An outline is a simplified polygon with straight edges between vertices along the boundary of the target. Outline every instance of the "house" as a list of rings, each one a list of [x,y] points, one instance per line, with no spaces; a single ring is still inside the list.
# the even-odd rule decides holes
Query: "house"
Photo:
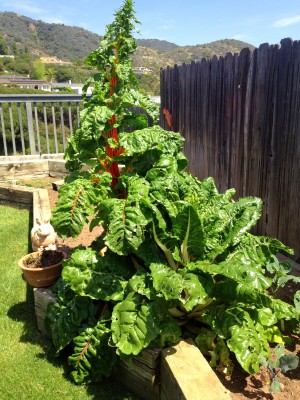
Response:
[[[153,72],[153,69],[145,67],[135,67],[134,69],[133,67],[133,72],[137,74],[145,74]]]
[[[34,80],[27,77],[21,76],[10,76],[2,75],[4,76],[0,76],[0,84],[7,86],[16,85],[20,87],[20,88],[35,89],[47,91],[51,91],[51,83],[41,80]]]
[[[57,83],[52,82],[52,91],[59,91],[59,88],[69,88],[73,90],[76,94],[78,94],[82,95],[82,89],[84,85],[83,83],[73,83],[70,81],[67,82]],[[93,89],[94,88],[90,86],[87,91],[87,95],[91,95]]]

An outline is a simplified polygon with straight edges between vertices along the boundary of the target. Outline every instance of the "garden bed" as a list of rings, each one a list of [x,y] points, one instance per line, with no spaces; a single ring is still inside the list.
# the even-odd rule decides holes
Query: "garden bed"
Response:
[[[268,387],[267,383],[263,384],[259,375],[250,376],[244,373],[237,365],[233,372],[231,379],[228,379],[221,373],[216,372],[220,380],[226,389],[230,392],[232,400],[255,399],[260,399],[289,400],[292,398],[300,398],[300,369],[298,368],[287,372],[285,376],[281,375],[280,379],[282,386],[282,391],[278,393],[272,394],[268,392]],[[87,226],[77,239],[73,239],[69,238],[64,241],[60,239],[60,246],[67,248],[73,248],[81,244],[88,246],[99,233],[95,231],[90,232]],[[53,185],[54,178],[48,177],[39,178],[38,185],[47,190],[50,209],[54,207],[58,197],[58,191],[53,189]],[[278,292],[278,297],[285,301],[290,301],[294,292],[299,289],[299,285],[288,283],[285,287]],[[293,343],[286,347],[289,353],[300,356],[300,335],[292,335]],[[292,273],[296,276],[300,276],[300,266],[292,261],[293,266]],[[31,191],[34,190],[35,180],[23,180],[19,183],[30,185]]]
[[[221,373],[217,373],[218,377],[226,388],[230,391],[232,400],[256,399],[277,400],[289,400],[292,398],[300,398],[300,368],[289,371],[284,375],[279,376],[282,386],[282,391],[278,393],[269,394],[267,382],[264,385],[258,376],[248,376],[237,364],[230,380]],[[88,245],[92,242],[95,236],[95,231],[90,232],[86,226],[83,232],[77,239],[66,239],[63,243],[68,246],[75,247],[81,244]],[[285,301],[290,302],[295,291],[299,289],[299,284],[288,282],[286,286],[278,292],[277,297]],[[288,352],[295,355],[300,356],[300,335],[292,335],[293,343],[287,347]],[[58,192],[49,185],[48,190],[49,197],[51,208],[53,208],[58,198]],[[292,261],[293,268],[291,272],[294,275],[300,277],[300,265]]]

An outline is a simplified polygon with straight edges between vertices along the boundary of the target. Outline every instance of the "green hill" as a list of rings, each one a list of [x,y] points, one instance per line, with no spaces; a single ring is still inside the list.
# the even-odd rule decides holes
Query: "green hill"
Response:
[[[75,61],[86,57],[89,53],[97,48],[101,37],[96,34],[79,27],[67,26],[63,24],[52,24],[46,23],[40,20],[36,20],[11,12],[0,12],[0,34],[6,42],[8,47],[8,54],[15,54],[17,51],[21,52],[25,50],[36,56],[55,56],[59,59],[67,61]],[[134,56],[134,65],[156,68],[198,60],[204,57],[210,58],[214,55],[220,56],[230,52],[239,52],[242,48],[247,47],[253,49],[254,47],[244,42],[227,39],[201,45],[193,46],[180,46],[163,40],[151,39],[137,39],[138,50]]]

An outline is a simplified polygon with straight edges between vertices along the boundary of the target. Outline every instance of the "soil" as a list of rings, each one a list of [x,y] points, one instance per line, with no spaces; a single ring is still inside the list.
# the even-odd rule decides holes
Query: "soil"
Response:
[[[247,399],[264,400],[283,400],[300,399],[300,366],[293,370],[289,371],[284,375],[280,373],[278,375],[281,385],[281,391],[276,393],[270,393],[268,384],[266,371],[262,370],[259,374],[248,376],[237,364],[230,379],[228,379],[221,373],[216,372],[223,385],[230,391],[232,400],[242,400]],[[88,225],[77,239],[73,239],[69,238],[65,240],[59,240],[61,247],[65,249],[72,248],[81,245],[88,246],[101,232],[102,228],[96,228],[90,233]],[[300,284],[288,283],[284,288],[277,293],[277,297],[290,303],[293,293],[300,289]],[[291,335],[292,344],[285,348],[289,354],[297,355],[300,359],[300,333],[296,335]],[[58,179],[49,178],[44,179],[49,181],[49,185],[47,186],[51,208],[53,208],[58,198],[58,192],[52,189],[51,182]],[[295,264],[295,266],[290,273],[300,277],[300,266]]]
[[[41,255],[37,257],[32,255],[32,256],[27,258],[24,262],[24,263],[27,268],[46,268],[52,266],[61,262],[64,257],[64,255],[61,251],[51,250],[44,250]]]

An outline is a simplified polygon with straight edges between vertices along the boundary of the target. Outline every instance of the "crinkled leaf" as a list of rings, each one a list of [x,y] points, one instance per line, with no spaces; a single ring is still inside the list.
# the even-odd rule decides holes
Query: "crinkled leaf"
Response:
[[[204,249],[204,243],[203,239],[204,239],[201,221],[194,207],[187,205],[179,212],[174,220],[173,225],[173,232],[178,238],[181,244],[180,248],[183,260],[188,262],[195,259],[200,259],[203,257]]]
[[[141,199],[148,196],[149,186],[147,181],[133,177],[126,182],[127,197],[124,199],[113,199],[105,201],[101,204],[98,211],[100,215],[103,211],[107,216],[107,234],[105,238],[106,245],[114,252],[120,255],[125,255],[132,251],[136,251],[144,240],[145,228],[149,221],[141,203]]]
[[[151,148],[157,148],[161,153],[165,153],[176,154],[182,150],[184,140],[180,134],[178,133],[163,130],[159,125],[141,130],[137,130],[129,134],[125,133],[120,134],[119,139],[121,147],[122,145],[126,150],[125,157],[132,156],[135,154],[141,154]]]
[[[248,285],[229,280],[223,282],[219,282],[215,284],[213,290],[213,294],[216,298],[221,299],[225,302],[238,301],[245,303],[255,304],[256,308],[262,308],[264,307],[271,308],[273,303],[271,296],[261,292],[255,290]]]
[[[79,335],[73,339],[74,349],[73,354],[68,359],[69,364],[73,367],[73,371],[71,373],[73,380],[77,383],[89,382],[93,381],[95,382],[99,381],[104,377],[110,376],[113,367],[116,361],[116,355],[114,349],[107,345],[110,335],[110,330],[106,321],[101,320],[93,327],[88,327]]]
[[[242,284],[246,284],[250,288],[261,291],[271,286],[271,280],[265,276],[261,268],[256,267],[248,264],[244,264],[240,263],[233,258],[229,258],[229,259],[225,261],[218,264],[211,264],[199,262],[194,264],[204,271],[209,272],[212,274],[219,274],[231,279]]]
[[[179,274],[164,264],[154,264],[154,263],[150,265],[150,269],[152,274],[153,280],[153,285],[157,292],[161,292],[166,300],[178,299],[181,298],[182,291],[184,286],[184,278]]]
[[[137,293],[146,297],[150,300],[154,300],[155,298],[156,293],[153,288],[152,285],[152,279],[150,274],[144,271],[140,270],[129,280],[128,285],[128,291]]]
[[[245,371],[246,371],[250,374],[256,373],[259,371],[260,361],[260,354],[269,355],[269,350],[268,343],[264,336],[260,332],[256,330],[251,318],[247,318],[246,322],[241,326],[236,326],[232,327],[231,332],[231,338],[227,340],[227,344],[230,350],[234,352],[236,357],[238,361]]]
[[[223,305],[205,311],[201,318],[202,321],[210,325],[213,330],[222,338],[227,339],[227,344],[230,350],[235,353],[236,358],[245,371],[251,374],[258,372],[260,363],[260,355],[266,356],[264,358],[269,358],[269,348],[268,343],[264,335],[264,328],[254,320],[252,319],[247,311],[241,307],[236,306],[226,307]]]
[[[182,270],[178,270],[178,274],[182,274],[184,280],[183,287],[183,294],[181,299],[180,299],[183,304],[184,309],[188,312],[193,310],[194,307],[198,305],[205,304],[212,291],[214,284],[212,277],[210,275],[202,273],[196,270],[192,270],[186,271]]]
[[[90,304],[90,298],[76,296],[64,306],[58,303],[53,304],[50,311],[48,312],[48,316],[51,320],[50,324],[51,328],[52,338],[54,345],[58,351],[62,349],[69,344],[72,340],[77,334],[82,323],[88,319],[90,314],[89,306]]]
[[[95,183],[92,176],[84,175],[78,175],[76,179],[68,178],[67,182],[59,189],[59,199],[53,211],[51,222],[60,237],[75,237],[79,235],[84,227],[88,222],[88,217],[94,213],[94,207],[101,197],[106,198],[110,189],[109,184],[111,178],[108,178],[107,174],[102,174],[104,175],[98,178],[99,182]],[[99,189],[100,181],[102,182],[103,186]]]
[[[213,282],[210,276],[193,271],[179,270],[177,272],[171,269],[165,264],[151,264],[150,268],[153,280],[153,285],[157,292],[161,293],[166,300],[173,300],[177,299],[181,301],[186,311],[190,311],[198,304],[205,304],[209,292],[213,286]]]
[[[119,257],[112,253],[108,252],[102,257],[92,250],[88,248],[85,250],[78,250],[72,254],[71,258],[65,263],[62,274],[64,280],[74,292],[82,296],[88,296],[94,299],[103,300],[107,301],[111,300],[115,301],[123,299],[125,289],[127,285],[127,281],[133,273],[129,260],[124,257]]]
[[[229,245],[234,245],[238,243],[243,235],[250,230],[260,217],[261,213],[262,201],[257,198],[248,197],[240,199],[236,202],[229,202],[222,206],[221,204],[209,207],[207,209],[201,217],[203,226],[206,234],[205,241],[206,249],[207,253],[206,257],[211,260],[225,251]]]
[[[155,339],[150,343],[151,347],[157,347],[161,348],[172,345],[178,342],[182,336],[182,332],[175,319],[170,315],[168,311],[166,302],[160,298],[156,298],[156,301],[151,302],[150,306],[151,310],[155,316],[156,323],[159,328],[159,333]]]
[[[116,304],[113,310],[112,317],[111,332],[112,330],[112,341],[117,348],[117,354],[132,355],[138,355],[142,349],[147,347],[157,336],[160,332],[159,326],[157,325],[155,316],[149,304],[143,301],[142,297],[131,292],[123,301]]]

